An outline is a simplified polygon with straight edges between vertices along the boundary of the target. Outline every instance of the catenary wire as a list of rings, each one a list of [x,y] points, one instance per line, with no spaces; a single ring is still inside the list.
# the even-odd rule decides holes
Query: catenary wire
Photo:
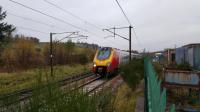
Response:
[[[129,19],[121,6],[118,1],[119,0],[115,0],[123,14],[130,25],[132,26],[132,25]]]
[[[49,34],[49,33],[41,31],[34,29],[21,26],[15,26],[18,28],[26,30],[32,31],[44,34]]]
[[[13,0],[8,0],[14,3],[24,7],[33,11],[41,14],[51,18],[55,20],[59,21],[66,24],[78,29],[83,30],[81,31],[85,31],[93,35],[97,35],[96,34],[86,30],[86,29],[81,28],[72,24],[65,21],[56,17],[50,15],[38,10],[25,5],[21,3],[17,2]],[[119,44],[118,42],[117,44]],[[99,36],[98,35],[98,37],[99,37]],[[102,39],[102,38],[101,37],[101,39]],[[104,39],[103,38],[103,40],[104,40]]]
[[[66,21],[58,18],[50,15],[38,10],[25,5],[21,3],[17,2],[13,0],[8,0],[14,3],[24,7],[33,11],[39,13],[43,15],[51,18],[58,21],[66,24],[72,27],[82,30],[87,30],[82,28],[81,28]]]
[[[127,21],[131,26],[133,26],[128,17],[123,9],[118,1],[119,0],[115,0],[123,14]],[[138,45],[139,43],[141,47],[141,44],[137,35],[134,27],[133,27],[133,31],[137,41],[138,41]]]
[[[52,24],[48,24],[44,22],[36,20],[26,17],[25,17],[18,15],[8,12],[7,12],[9,15],[19,18],[29,21],[43,25],[47,26],[51,28],[57,28],[61,30],[67,30],[62,28],[61,28]]]
[[[53,6],[66,13],[69,15],[70,15],[75,18],[87,24],[96,28],[96,29],[100,29],[100,30],[102,29],[98,26],[92,23],[87,21],[88,20],[84,20],[84,19],[80,17],[65,9],[47,0],[42,0],[45,2]]]

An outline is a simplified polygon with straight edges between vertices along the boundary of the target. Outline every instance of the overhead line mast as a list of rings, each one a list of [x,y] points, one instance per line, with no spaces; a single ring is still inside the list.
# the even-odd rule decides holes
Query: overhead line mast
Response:
[[[115,35],[121,38],[129,41],[129,62],[131,62],[131,28],[134,28],[131,26],[127,27],[121,27],[117,28],[113,27],[115,28],[103,29],[103,31],[107,31],[113,34],[114,35],[113,38]],[[127,29],[128,27],[129,31],[129,38],[127,38],[116,33],[115,30],[118,29]],[[113,32],[109,30],[114,29],[114,32]]]
[[[83,31],[85,31],[93,35],[97,35],[96,34],[90,31],[89,31],[86,29],[80,27],[72,24],[66,21],[61,19],[48,14],[41,11],[33,8],[25,5],[21,3],[14,0],[9,0],[9,1],[19,5],[23,7],[31,10],[38,13],[53,19],[60,22],[64,23],[73,27],[79,29]],[[98,36],[96,37],[100,37],[102,36]],[[105,40],[103,38],[100,39]],[[100,29],[102,28],[97,28]]]
[[[133,27],[133,32],[135,36],[137,41],[138,41],[138,44],[142,45],[141,44],[135,30],[135,27],[133,26],[125,12],[121,6],[118,0],[115,0],[117,4],[122,12],[125,18],[130,25],[131,26]]]
[[[54,3],[51,2],[47,0],[42,0],[45,2],[49,4],[54,7],[55,7],[60,10],[69,15],[70,15],[75,18],[93,27],[100,30],[101,32],[102,30],[102,28],[97,25],[93,24],[94,23],[89,22],[86,20],[80,17],[65,9],[59,6]],[[85,31],[87,32],[98,37],[99,37],[97,34],[89,31]],[[119,44],[118,42],[117,44]]]

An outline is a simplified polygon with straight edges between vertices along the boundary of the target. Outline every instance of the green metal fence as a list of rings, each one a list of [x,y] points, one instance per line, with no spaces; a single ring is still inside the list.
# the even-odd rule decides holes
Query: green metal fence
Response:
[[[145,58],[144,64],[145,68],[145,112],[165,112],[166,110],[166,90],[164,87],[162,90],[161,86],[161,82],[162,81],[158,80],[158,76],[157,76],[155,71],[149,58]],[[169,112],[175,112],[175,105],[172,105],[169,110]]]

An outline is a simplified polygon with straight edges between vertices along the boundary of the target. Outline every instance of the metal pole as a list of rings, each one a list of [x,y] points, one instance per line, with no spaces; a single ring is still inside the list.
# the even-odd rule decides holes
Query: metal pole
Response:
[[[129,64],[131,61],[131,30],[132,26],[129,26]]]
[[[53,33],[50,33],[50,58],[51,72],[51,76],[53,76],[53,60],[52,47],[53,46],[52,43],[52,37]]]

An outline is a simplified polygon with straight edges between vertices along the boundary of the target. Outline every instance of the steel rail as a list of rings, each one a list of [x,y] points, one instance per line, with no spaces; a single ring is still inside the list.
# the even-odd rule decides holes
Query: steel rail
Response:
[[[72,89],[73,90],[68,91],[62,95],[60,96],[56,96],[58,97],[53,98],[53,100],[56,100],[60,98],[64,95],[68,93],[68,92],[72,92],[81,88],[81,87],[85,87],[84,86],[89,84],[101,78],[101,76],[98,76],[89,81],[81,85],[76,88]],[[39,107],[36,108],[40,108],[43,104],[40,104]],[[87,76],[86,78],[88,78]],[[51,100],[52,102],[52,99]]]
[[[108,83],[110,82],[111,84],[116,81],[115,80],[118,80],[119,75],[116,76],[108,80],[106,80],[100,84],[91,89],[91,90],[87,91],[86,95],[89,95],[95,92],[95,90],[99,89],[100,87],[102,87],[102,89],[110,88],[111,85],[106,85]],[[106,86],[105,85],[106,85]]]
[[[88,95],[95,91],[96,90],[104,85],[109,81],[111,80],[106,80],[108,81],[105,81],[91,89],[92,90],[87,91],[86,95]]]
[[[6,97],[6,98],[16,95],[16,96],[21,94],[25,94],[29,92],[33,92],[31,91],[39,89],[48,85],[49,84],[46,84],[41,87],[39,88],[27,88],[10,93],[1,95],[0,94],[0,101],[1,100],[5,98]],[[87,76],[89,74],[90,76],[91,72],[86,72],[84,73],[83,73],[76,75],[73,74],[68,77],[66,77],[63,79],[59,80],[55,82],[52,83],[61,83],[67,81],[72,80],[76,78],[79,78],[83,76]],[[1,98],[1,97],[5,97],[3,98]]]
[[[76,75],[69,77],[63,79],[55,82],[46,84],[41,87],[32,89],[33,88],[29,88],[21,90],[8,94],[4,96],[1,96],[4,98],[0,98],[0,100],[1,100],[12,97],[23,97],[18,99],[18,100],[11,102],[10,102],[7,104],[1,105],[0,108],[2,108],[4,106],[8,106],[12,104],[16,104],[15,103],[23,101],[31,97],[32,92],[35,90],[37,90],[45,87],[49,85],[50,84],[59,84],[59,87],[61,87],[67,84],[72,83],[91,76],[94,75],[93,73],[89,72],[85,73],[84,73],[77,75]]]

